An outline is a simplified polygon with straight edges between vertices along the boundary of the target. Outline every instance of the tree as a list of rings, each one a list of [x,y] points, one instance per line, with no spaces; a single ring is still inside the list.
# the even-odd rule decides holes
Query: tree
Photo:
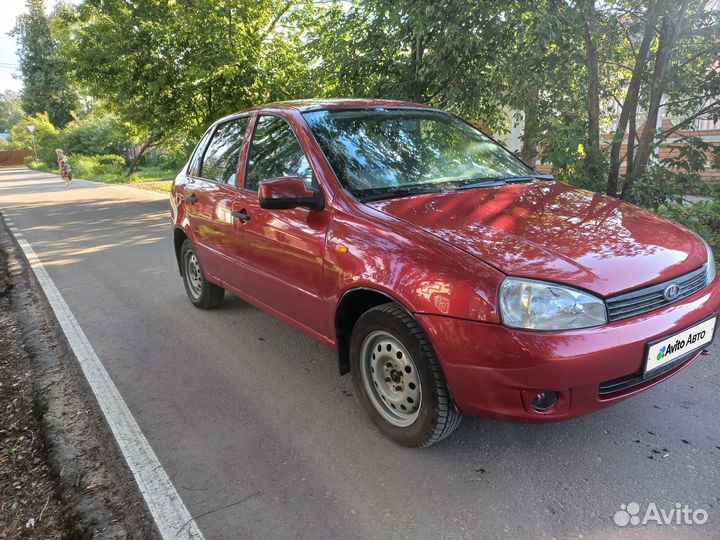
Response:
[[[13,125],[20,121],[24,114],[21,104],[21,100],[18,94],[13,91],[8,90],[0,92],[0,132],[9,132]]]
[[[597,33],[596,9],[594,0],[578,0],[578,7],[581,11],[583,16],[583,32],[585,39],[585,65],[587,81],[587,111],[588,121],[586,155],[587,172],[592,176],[596,177],[602,174],[603,160],[600,145],[600,77],[598,52],[594,37]]]
[[[63,129],[59,139],[59,146],[67,153],[91,155],[106,154],[113,154],[124,155],[131,145],[132,137],[130,130],[118,117],[111,113],[104,112],[100,110],[94,110],[83,117],[72,121]]]
[[[420,102],[448,109],[472,120],[493,132],[508,132],[512,121],[524,120],[524,132],[521,156],[533,164],[540,146],[560,163],[576,159],[578,125],[584,124],[582,97],[585,83],[580,81],[577,67],[584,61],[582,33],[568,31],[568,27],[578,29],[582,20],[574,8],[561,0],[468,2],[457,0],[439,3],[407,1],[371,0],[353,3],[338,2],[320,15],[310,34],[309,45],[317,88],[332,96],[395,98]],[[517,118],[509,118],[510,111],[520,111]]]
[[[638,3],[621,0],[605,2],[601,11],[594,11],[591,0],[581,0],[580,4],[585,7],[586,41],[588,47],[586,61],[590,66],[593,48],[597,55],[599,89],[587,86],[589,118],[597,113],[596,95],[611,105],[605,119],[612,120],[619,107],[619,118],[610,131],[609,162],[606,190],[609,194],[631,199],[635,181],[646,173],[656,148],[671,135],[691,125],[694,119],[705,116],[715,118],[720,117],[720,74],[716,68],[718,45],[717,29],[720,22],[718,10],[712,8],[712,2],[683,0],[653,0]],[[665,131],[656,129],[662,106],[680,120]],[[599,131],[596,123],[590,123],[587,137],[593,141]],[[677,169],[677,161],[670,160],[662,164]],[[620,174],[623,161],[627,164],[624,180]],[[684,141],[689,145],[697,145],[697,141],[689,137]]]
[[[479,122],[491,129],[507,128],[508,120],[503,110],[503,101],[497,91],[501,74],[500,65],[510,36],[503,21],[505,3],[489,1],[480,3],[455,0],[441,3],[380,0],[369,0],[348,5],[342,1],[323,12],[309,34],[309,45],[316,68],[312,73],[316,86],[328,96],[393,98],[418,102],[445,108]]]
[[[24,85],[21,96],[23,109],[29,114],[47,112],[52,122],[59,127],[66,125],[72,118],[72,111],[77,101],[77,96],[71,88],[67,79],[68,63],[59,53],[57,45],[52,35],[48,18],[44,10],[43,0],[27,0],[27,12],[19,16],[15,27],[11,34],[17,39],[21,77]]]
[[[58,138],[60,132],[57,127],[53,125],[47,113],[43,112],[28,116],[20,120],[11,130],[10,144],[16,149],[21,150],[31,150],[33,147],[32,136],[27,127],[31,125],[35,126],[35,131],[34,135],[39,159],[48,163],[53,163],[55,159],[55,153],[54,151],[57,146]]]
[[[195,138],[213,121],[225,114],[264,102],[310,95],[308,68],[302,54],[302,27],[312,18],[305,16],[313,7],[304,4],[275,0],[205,2],[140,0],[131,3],[118,0],[87,0],[68,22],[74,28],[64,49],[71,60],[75,77],[96,97],[102,98],[110,109],[135,128],[143,143],[129,172],[136,166],[145,150],[178,135]]]
[[[519,155],[526,161],[534,166],[540,147],[546,160],[552,156],[558,166],[564,166],[570,157],[573,161],[578,145],[578,134],[566,127],[584,123],[582,97],[578,91],[585,83],[581,69],[568,69],[568,66],[580,66],[584,57],[584,43],[582,34],[569,32],[568,28],[578,28],[578,14],[570,4],[555,0],[541,0],[533,3],[531,10],[526,2],[505,2],[501,24],[506,26],[503,48],[496,81],[502,84],[493,91],[503,99],[511,110],[520,111],[523,124],[522,148]]]
[[[104,102],[142,144],[130,171],[139,162],[145,149],[164,143],[193,140],[216,118],[236,110],[270,101],[307,97],[381,97],[416,101],[451,110],[495,132],[507,131],[513,120],[524,119],[521,156],[532,164],[540,152],[561,179],[631,199],[637,180],[660,178],[650,167],[678,168],[676,162],[656,163],[653,157],[659,143],[682,134],[696,117],[719,115],[720,69],[712,68],[718,51],[718,13],[712,0],[539,0],[418,2],[414,0],[219,0],[211,3],[192,0],[86,0],[77,8],[65,4],[51,19],[52,35],[63,44],[62,51],[71,62],[73,81]],[[682,120],[667,130],[656,132],[656,121],[663,108]],[[699,152],[694,152],[692,169],[696,170]]]

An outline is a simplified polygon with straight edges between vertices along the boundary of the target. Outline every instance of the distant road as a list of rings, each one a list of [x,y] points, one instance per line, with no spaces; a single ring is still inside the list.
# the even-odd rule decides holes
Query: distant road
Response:
[[[99,356],[189,510],[207,539],[342,538],[384,539],[388,538],[549,539],[578,538],[719,539],[720,533],[720,357],[717,347],[676,377],[643,394],[597,414],[566,423],[546,425],[516,425],[468,417],[450,439],[425,450],[411,450],[394,445],[379,434],[361,412],[349,377],[338,378],[334,354],[263,312],[230,295],[217,311],[195,310],[186,299],[173,254],[167,195],[121,186],[78,181],[65,190],[56,176],[19,169],[0,169],[0,209],[10,212],[21,235],[30,242]],[[651,503],[669,511],[677,502],[706,510],[710,519],[705,525],[617,526],[612,519],[622,504],[638,502],[643,510]]]

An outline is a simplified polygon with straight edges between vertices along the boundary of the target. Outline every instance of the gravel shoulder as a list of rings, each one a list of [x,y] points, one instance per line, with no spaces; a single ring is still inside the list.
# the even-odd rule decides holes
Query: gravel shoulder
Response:
[[[158,538],[155,527],[135,483],[74,358],[41,291],[19,250],[9,235],[4,223],[0,222],[0,538],[92,538],[103,539]]]

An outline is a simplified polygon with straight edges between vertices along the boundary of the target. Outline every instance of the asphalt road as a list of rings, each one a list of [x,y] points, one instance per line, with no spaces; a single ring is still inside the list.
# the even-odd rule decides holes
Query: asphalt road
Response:
[[[552,425],[519,425],[467,417],[451,438],[425,450],[404,449],[383,438],[360,411],[349,377],[339,378],[333,353],[261,311],[230,295],[217,311],[194,310],[186,298],[173,255],[167,196],[133,188],[78,181],[65,190],[57,177],[21,169],[0,169],[0,209],[10,212],[23,237],[31,243],[89,339],[189,509],[207,538],[408,538],[653,538],[720,538],[720,355],[717,347],[679,375],[641,395],[586,418]],[[639,503],[642,517],[651,502],[668,512],[678,503],[708,512],[705,525],[616,525],[612,519],[622,504]]]

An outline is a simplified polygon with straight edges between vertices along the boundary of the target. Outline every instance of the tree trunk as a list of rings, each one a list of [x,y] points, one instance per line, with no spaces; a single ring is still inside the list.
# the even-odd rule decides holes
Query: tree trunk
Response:
[[[600,116],[598,51],[593,37],[597,34],[597,26],[595,6],[595,0],[578,0],[578,5],[583,9],[585,21],[585,37],[587,80],[588,134],[585,160],[591,175],[595,177],[599,176],[601,172],[600,129]]]
[[[521,159],[527,163],[532,167],[535,167],[537,154],[537,142],[539,118],[538,104],[539,98],[539,87],[533,84],[528,91],[526,104],[523,111],[524,115],[524,125],[522,137],[522,145],[520,155]]]
[[[629,123],[628,143],[626,157],[626,163],[625,182],[627,182],[627,178],[631,177],[634,173],[633,168],[635,144],[637,137],[636,114],[636,110],[632,110],[630,116]],[[623,183],[623,185],[623,191],[625,188]]]
[[[661,100],[666,86],[666,72],[677,37],[678,29],[682,25],[688,6],[689,0],[683,0],[677,12],[668,11],[663,20],[659,38],[658,48],[655,59],[647,117],[641,133],[633,165],[633,174],[626,178],[621,195],[624,199],[629,194],[634,178],[641,176],[645,172],[652,150]]]
[[[623,103],[617,126],[612,142],[610,154],[610,167],[608,175],[607,193],[616,196],[618,189],[619,172],[621,165],[620,153],[630,115],[637,110],[642,77],[647,65],[647,59],[650,47],[654,39],[659,15],[666,10],[668,0],[659,0],[649,4],[646,16],[646,22],[642,41],[637,54],[630,82]],[[631,146],[634,142],[629,139],[626,164],[626,174],[630,167],[630,157],[633,152]]]
[[[423,48],[422,39],[420,35],[416,33],[413,46],[414,52],[414,71],[413,75],[414,79],[413,83],[414,89],[413,94],[413,98],[416,103],[424,103],[421,76],[421,70],[423,55]]]
[[[136,170],[139,164],[140,160],[146,151],[157,143],[153,139],[149,139],[143,143],[139,151],[135,156],[127,172],[128,177]]]

